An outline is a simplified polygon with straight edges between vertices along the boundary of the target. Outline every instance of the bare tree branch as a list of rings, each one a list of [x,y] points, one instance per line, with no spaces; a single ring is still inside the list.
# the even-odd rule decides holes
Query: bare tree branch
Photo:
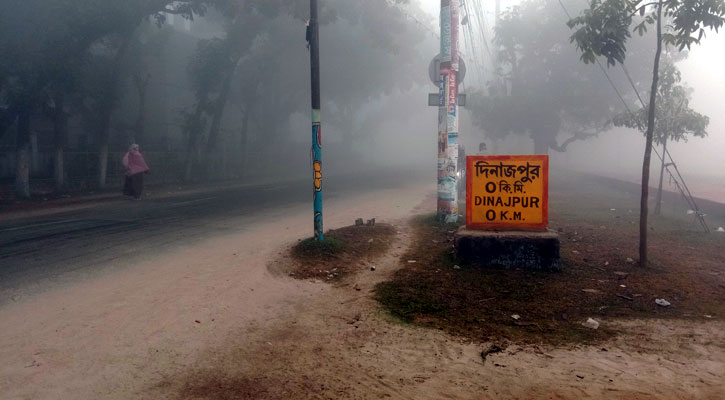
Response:
[[[592,132],[577,132],[571,137],[565,140],[561,145],[557,144],[555,138],[549,145],[550,148],[558,152],[565,152],[568,145],[576,141],[585,140],[589,138],[599,136],[597,135],[601,132],[599,131],[591,133]]]

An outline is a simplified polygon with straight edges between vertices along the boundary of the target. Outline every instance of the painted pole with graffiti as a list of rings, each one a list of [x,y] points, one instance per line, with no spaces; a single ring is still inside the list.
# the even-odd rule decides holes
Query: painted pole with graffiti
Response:
[[[310,0],[310,19],[308,29],[309,37],[311,75],[311,99],[312,145],[311,152],[313,167],[313,198],[314,220],[314,239],[322,241],[323,237],[322,168],[322,138],[321,127],[320,72],[319,49],[319,35],[318,12],[317,0]]]
[[[437,216],[440,221],[450,223],[458,222],[458,176],[457,172],[458,154],[457,75],[459,68],[458,39],[459,27],[459,4],[457,0],[441,0],[440,23],[440,72],[438,130],[437,191]]]

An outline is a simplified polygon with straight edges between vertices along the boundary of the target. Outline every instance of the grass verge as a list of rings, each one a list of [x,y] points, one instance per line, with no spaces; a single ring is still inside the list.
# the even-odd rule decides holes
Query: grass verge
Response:
[[[387,252],[395,237],[396,231],[393,226],[379,223],[373,226],[350,226],[326,232],[321,242],[311,238],[299,241],[290,251],[294,266],[290,275],[299,279],[317,279],[327,281],[337,281],[346,275],[365,268],[369,268],[376,257]]]
[[[667,216],[653,218],[650,239],[651,265],[641,268],[635,263],[638,237],[638,214],[632,210],[637,201],[636,193],[629,194],[617,187],[596,187],[600,183],[579,182],[580,185],[557,187],[552,192],[552,204],[561,205],[552,211],[550,227],[560,233],[563,272],[551,273],[522,270],[503,270],[463,264],[456,261],[453,243],[456,226],[437,224],[433,216],[421,216],[413,222],[413,244],[401,261],[402,268],[395,273],[393,279],[376,286],[376,299],[394,316],[404,321],[437,329],[474,340],[507,340],[519,343],[544,343],[558,345],[570,343],[596,343],[619,333],[611,321],[620,318],[680,318],[698,320],[725,319],[725,235],[708,234],[682,228],[681,221]],[[593,330],[581,325],[589,317],[601,322],[599,329]],[[672,304],[668,307],[658,306],[654,301],[662,297]],[[588,190],[586,196],[579,193],[582,188]]]

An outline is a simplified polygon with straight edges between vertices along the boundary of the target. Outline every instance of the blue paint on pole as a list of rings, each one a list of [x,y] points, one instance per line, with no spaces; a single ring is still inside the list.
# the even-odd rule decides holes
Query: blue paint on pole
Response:
[[[311,150],[313,162],[313,197],[314,219],[314,235],[317,240],[323,241],[323,222],[322,209],[323,205],[322,200],[322,145],[321,140],[322,136],[320,118],[320,110],[312,110],[312,148]]]
[[[314,219],[314,238],[319,241],[323,240],[322,190],[322,177],[321,122],[320,113],[321,109],[320,88],[319,34],[318,11],[317,0],[310,0],[309,44],[310,48],[311,94],[311,105],[312,111],[311,115],[312,125],[312,146],[311,150],[313,162],[313,197]]]

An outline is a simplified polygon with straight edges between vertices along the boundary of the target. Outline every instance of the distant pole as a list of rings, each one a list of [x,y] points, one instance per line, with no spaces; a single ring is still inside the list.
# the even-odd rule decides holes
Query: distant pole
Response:
[[[311,101],[312,141],[313,173],[313,197],[314,219],[314,234],[315,240],[323,241],[322,188],[322,150],[321,140],[322,136],[321,131],[320,78],[319,45],[319,33],[317,0],[310,0],[310,19],[309,23],[310,41],[311,89]]]
[[[661,167],[659,181],[658,190],[656,198],[656,204],[654,212],[655,215],[660,215],[661,211],[662,195],[663,181],[664,171],[666,163],[667,147],[666,149],[667,141],[667,136],[664,136],[663,141],[663,147]]]
[[[458,155],[458,145],[457,86],[457,75],[459,68],[458,39],[459,27],[459,4],[457,0],[441,0],[440,25],[441,37],[440,55],[441,59],[439,73],[440,73],[438,131],[438,151],[437,170],[438,174],[437,197],[437,216],[439,221],[450,223],[458,222],[458,177],[457,173]]]

